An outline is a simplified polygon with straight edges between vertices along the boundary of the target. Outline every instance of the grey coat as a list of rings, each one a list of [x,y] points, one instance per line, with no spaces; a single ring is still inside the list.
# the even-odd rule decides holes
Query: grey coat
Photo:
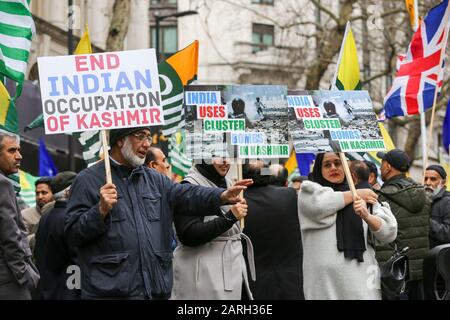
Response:
[[[211,241],[205,244],[193,247],[188,246],[181,244],[175,249],[173,262],[174,270],[174,283],[172,293],[172,299],[231,300],[240,300],[243,284],[248,296],[253,299],[251,294],[247,276],[247,270],[243,254],[243,249],[241,241],[242,234],[238,220],[230,229]],[[218,188],[217,186],[200,174],[194,166],[188,174],[185,179],[192,184]],[[250,241],[246,238],[248,244],[247,248],[252,258],[253,251]],[[217,216],[205,216],[204,221],[208,221],[217,218]],[[221,206],[222,213],[229,211],[229,206]],[[254,262],[251,266],[251,272],[254,276]],[[227,185],[230,186],[231,182],[227,179]]]
[[[31,251],[28,243],[26,230],[21,215],[19,206],[17,202],[13,187],[9,180],[0,171],[0,299],[31,299],[30,290],[36,286],[39,277],[34,266],[31,261]]]

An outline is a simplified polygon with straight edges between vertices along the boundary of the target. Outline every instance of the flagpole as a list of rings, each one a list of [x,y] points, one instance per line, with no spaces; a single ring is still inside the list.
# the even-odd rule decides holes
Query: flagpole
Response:
[[[243,178],[242,164],[240,159],[238,159],[237,168],[238,181],[242,180]],[[245,227],[245,223],[244,218],[241,218],[240,220],[240,224],[241,232]],[[241,191],[240,196],[242,199],[243,197],[243,192],[245,191]]]
[[[428,151],[426,132],[426,119],[425,112],[421,112],[420,115],[421,132],[422,142],[422,153],[423,169],[423,173],[425,173],[425,170],[427,166],[428,160],[427,149]]]
[[[436,89],[434,92],[433,106],[431,108],[431,114],[430,127],[428,133],[428,141],[432,141],[433,130],[434,124],[434,120],[436,112],[436,106],[438,90],[438,84],[436,81]],[[439,61],[439,65],[442,69],[442,79],[444,79],[444,70],[442,67],[445,57],[445,51],[447,50],[448,30],[447,26],[444,30],[444,39],[443,45],[441,51],[441,55]],[[450,5],[450,1],[448,5],[449,7]],[[427,161],[428,163],[428,159],[427,157]],[[439,76],[438,79],[436,80],[439,80]],[[429,148],[429,146],[426,147]]]
[[[435,115],[436,111],[436,107],[438,91],[438,82],[436,82],[436,86],[432,108],[432,112],[428,136],[428,141],[432,142],[432,136],[434,124]],[[444,32],[443,47],[441,48],[440,57],[440,62],[439,66],[443,69],[441,71],[442,73],[442,79],[443,81],[444,70],[442,66],[445,55],[448,38],[448,30],[447,26],[444,30]],[[428,156],[425,163],[424,170],[425,170],[428,160]],[[427,155],[428,155],[429,146],[427,144]],[[450,6],[450,2],[449,1],[448,7]],[[439,80],[439,76],[438,79],[436,80]]]
[[[345,154],[344,152],[339,152],[340,159],[343,166],[345,175],[353,197],[355,198],[357,195],[356,188],[352,177],[351,174]]]

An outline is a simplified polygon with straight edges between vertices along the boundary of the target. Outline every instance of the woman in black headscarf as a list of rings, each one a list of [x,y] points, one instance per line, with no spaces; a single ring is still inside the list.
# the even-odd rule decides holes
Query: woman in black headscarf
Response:
[[[347,184],[342,164],[338,155],[334,153],[318,154],[310,177],[311,181],[303,182],[301,192],[299,196],[299,214],[304,254],[303,265],[305,299],[381,299],[379,270],[373,249],[367,242],[368,229],[379,244],[392,242],[396,238],[397,224],[395,219],[388,207],[384,207],[376,201],[377,195],[368,188],[357,189],[358,196],[354,199]],[[366,203],[373,205],[373,214],[369,214]],[[369,187],[363,183],[357,187]]]
[[[241,240],[242,235],[238,220],[244,217],[247,212],[247,206],[245,202],[230,206],[221,206],[223,216],[217,216],[215,212],[203,217],[197,217],[175,214],[174,219],[175,228],[180,242],[174,252],[174,283],[172,293],[172,299],[195,299],[222,300],[248,298],[252,297],[248,283],[246,267]],[[231,182],[226,176],[230,168],[230,164],[225,159],[217,158],[210,164],[203,162],[194,166],[182,182],[211,187],[227,188],[231,186]]]

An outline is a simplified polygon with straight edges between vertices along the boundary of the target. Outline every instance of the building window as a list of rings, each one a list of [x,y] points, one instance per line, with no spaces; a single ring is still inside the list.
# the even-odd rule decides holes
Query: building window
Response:
[[[177,45],[178,41],[177,36],[177,26],[168,26],[166,27],[160,27],[160,35],[159,48],[161,57],[166,58],[173,54],[177,51]],[[151,30],[151,47],[156,49],[156,29],[153,27]]]
[[[274,25],[256,24],[254,23],[252,26],[252,51],[253,53],[264,50],[267,50],[268,47],[274,45]]]
[[[150,4],[177,4],[177,0],[151,0]]]
[[[274,4],[274,0],[252,0],[252,4],[259,4],[272,5]]]

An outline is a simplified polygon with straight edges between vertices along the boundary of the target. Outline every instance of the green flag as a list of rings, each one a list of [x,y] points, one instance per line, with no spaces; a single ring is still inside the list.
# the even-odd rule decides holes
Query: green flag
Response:
[[[43,114],[41,114],[24,128],[24,130],[25,132],[36,128],[44,128],[44,119]]]
[[[0,74],[5,76],[17,82],[18,84],[16,92],[16,97],[20,96],[22,90],[22,86],[25,76],[31,44],[32,37],[35,32],[35,27],[29,7],[30,0],[11,0],[7,1],[3,0],[0,3]]]
[[[182,177],[186,175],[190,169],[192,165],[192,159],[188,158],[183,151],[183,142],[184,136],[181,131],[179,131],[171,136],[169,140],[169,159],[172,166],[172,172]]]

